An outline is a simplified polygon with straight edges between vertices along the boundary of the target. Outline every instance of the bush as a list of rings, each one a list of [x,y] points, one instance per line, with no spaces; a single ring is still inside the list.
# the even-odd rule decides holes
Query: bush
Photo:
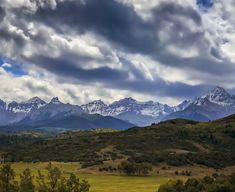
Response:
[[[119,170],[123,172],[128,175],[145,175],[149,174],[150,171],[152,171],[152,165],[145,163],[135,163],[127,161],[124,162],[120,164],[122,165],[119,166]]]

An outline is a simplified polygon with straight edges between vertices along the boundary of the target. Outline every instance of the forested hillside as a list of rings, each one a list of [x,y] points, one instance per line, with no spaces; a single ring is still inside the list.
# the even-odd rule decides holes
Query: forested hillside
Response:
[[[0,147],[2,158],[8,161],[24,161],[28,162],[43,161],[75,161],[80,162],[84,167],[101,164],[105,161],[118,159],[121,161],[126,159],[130,162],[149,163],[153,165],[157,165],[163,162],[173,166],[190,165],[197,164],[215,168],[227,167],[235,164],[235,115],[224,119],[207,123],[201,123],[185,120],[172,120],[144,128],[134,128],[124,131],[95,131],[69,132],[52,137],[25,135],[18,135],[6,136],[2,135],[0,138]]]

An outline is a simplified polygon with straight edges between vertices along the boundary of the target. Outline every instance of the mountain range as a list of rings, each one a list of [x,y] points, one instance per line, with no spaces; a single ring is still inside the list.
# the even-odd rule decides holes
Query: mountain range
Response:
[[[100,128],[112,128],[120,130],[121,129],[125,129],[136,126],[135,125],[125,121],[109,116],[104,116],[97,114],[89,114],[85,113],[81,107],[77,105],[65,104],[60,101],[57,97],[53,98],[49,103],[47,103],[39,98],[35,97],[30,100],[18,103],[14,101],[8,104],[1,100],[0,103],[0,125],[1,130],[7,131],[11,130],[12,131],[39,130],[53,131],[54,132],[70,130],[86,130]]]
[[[223,88],[217,86],[212,90],[205,95],[195,98],[191,100],[186,100],[176,106],[171,106],[152,101],[144,102],[139,102],[131,98],[126,98],[115,102],[107,106],[102,100],[95,101],[81,106],[86,113],[93,114],[109,115],[123,120],[128,121],[139,126],[144,126],[166,120],[180,118],[193,120],[198,121],[209,121],[221,118],[235,113],[235,96],[229,93]]]
[[[125,129],[136,126],[144,126],[175,118],[188,119],[198,121],[209,121],[218,119],[235,113],[235,96],[229,93],[223,88],[218,86],[203,96],[195,98],[191,100],[186,100],[176,106],[171,106],[152,101],[140,102],[132,98],[125,98],[114,102],[108,105],[101,100],[97,100],[80,106],[78,105],[64,104],[56,97],[47,103],[38,97],[35,97],[27,101],[21,102],[15,102],[7,103],[0,99],[0,126],[5,128],[8,127],[20,128],[24,127],[31,128],[68,130],[69,129],[87,129],[104,128]]]

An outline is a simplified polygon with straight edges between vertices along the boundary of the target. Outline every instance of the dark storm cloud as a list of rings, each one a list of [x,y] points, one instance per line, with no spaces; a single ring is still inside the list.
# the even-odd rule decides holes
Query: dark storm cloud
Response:
[[[118,81],[121,79],[125,79],[125,81],[128,77],[128,71],[126,71],[114,69],[107,67],[101,67],[93,69],[84,69],[79,66],[79,64],[71,61],[66,60],[62,58],[54,58],[46,57],[41,55],[39,56],[35,56],[27,61],[35,64],[47,70],[60,76],[68,77],[79,80],[82,82],[101,82],[105,83],[106,82],[111,82]]]
[[[161,3],[159,6],[152,10],[152,15],[153,19],[148,21],[143,20],[135,11],[133,7],[124,4],[113,0],[88,0],[84,1],[70,1],[58,2],[56,9],[41,7],[38,10],[30,19],[44,23],[62,33],[66,33],[71,30],[76,30],[79,34],[91,31],[102,36],[125,50],[130,53],[138,53],[150,56],[162,64],[177,68],[190,68],[209,73],[209,74],[228,73],[234,70],[234,66],[227,62],[224,63],[222,71],[218,68],[221,66],[216,57],[215,53],[208,51],[209,47],[209,42],[205,39],[203,31],[192,31],[192,26],[188,25],[186,21],[191,21],[193,25],[200,28],[202,24],[201,17],[197,11],[190,7],[184,7],[175,3]],[[170,45],[174,46],[178,49],[183,49],[185,50],[196,47],[199,51],[199,56],[185,59],[178,55],[171,54],[166,47]],[[161,41],[160,34],[161,32],[166,33],[168,37],[167,41]],[[165,30],[170,26],[170,30],[166,31]]]
[[[0,24],[2,22],[5,16],[5,11],[0,5]]]
[[[63,31],[65,34],[64,28],[64,24],[76,30],[80,33],[84,33],[88,30],[93,31],[120,45],[123,45],[131,51],[140,51],[146,53],[152,52],[155,48],[157,39],[154,35],[154,26],[150,23],[144,22],[136,13],[132,7],[126,6],[113,0],[86,0],[84,4],[80,1],[66,1],[58,3],[56,9],[44,8],[39,8],[35,15],[31,16],[35,19],[55,28],[59,31]],[[155,42],[154,44],[151,42]]]
[[[16,46],[16,48],[21,48],[25,45],[25,41],[19,34],[9,31],[10,30],[6,27],[0,27],[0,40],[4,40],[7,44],[8,43],[14,42]]]
[[[83,33],[87,31],[92,31],[101,35],[111,41],[127,49],[131,52],[136,52],[146,54],[154,54],[162,48],[162,45],[157,34],[165,25],[173,24],[172,33],[172,37],[169,43],[175,43],[185,45],[186,44],[190,45],[198,40],[202,34],[198,33],[194,33],[190,31],[190,27],[184,24],[184,22],[177,20],[177,17],[183,17],[191,20],[197,25],[201,25],[201,17],[195,10],[189,7],[185,7],[172,3],[163,3],[157,8],[153,10],[153,20],[149,21],[144,21],[135,11],[133,7],[125,5],[114,0],[86,0],[84,4],[80,1],[66,1],[58,3],[56,9],[44,8],[39,8],[35,15],[33,15],[31,19],[35,19],[55,28],[59,31],[66,33],[65,25],[76,30],[80,33]],[[183,34],[185,38],[179,38],[179,33]]]

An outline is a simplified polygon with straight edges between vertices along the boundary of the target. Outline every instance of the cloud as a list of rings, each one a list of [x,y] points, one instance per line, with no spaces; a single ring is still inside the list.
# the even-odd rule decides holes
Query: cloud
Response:
[[[3,63],[1,66],[1,67],[6,68],[11,68],[13,66],[11,64],[7,63]]]
[[[5,11],[1,6],[0,8],[0,24],[2,22],[5,16]]]
[[[59,93],[63,98],[67,97],[73,102],[77,99],[84,101],[88,98],[104,97],[108,101],[127,96],[135,96],[143,100],[147,97],[157,100],[174,102],[184,98],[192,97],[217,84],[231,88],[234,81],[235,43],[235,21],[233,15],[235,8],[233,0],[223,1],[219,0],[215,1],[170,0],[166,1],[158,0],[70,0],[37,0],[33,1],[27,0],[17,0],[13,3],[8,0],[4,0],[0,9],[0,55],[5,57],[18,64],[24,73],[17,78],[33,78],[35,84],[26,83],[22,84],[31,91],[29,95],[37,90],[41,93],[51,96],[63,86],[63,93]],[[89,92],[80,92],[74,89],[75,85],[84,88],[89,87]],[[16,70],[8,71],[9,78],[15,78]],[[37,82],[44,82],[44,78],[48,80],[45,86],[37,85]],[[207,7],[206,11],[200,7]],[[10,69],[15,69],[14,64]]]
[[[78,1],[65,1],[58,3],[57,8],[55,9],[43,8],[39,8],[35,14],[33,14],[30,20],[35,20],[44,23],[49,26],[53,26],[53,28],[62,33],[67,33],[68,29],[75,30],[79,33],[86,33],[87,31],[91,31],[100,35],[131,52],[153,55],[158,51],[160,51],[165,45],[160,38],[159,34],[168,24],[172,27],[168,32],[174,32],[174,34],[169,34],[169,38],[167,43],[175,44],[185,46],[190,45],[198,40],[202,34],[200,31],[192,31],[188,25],[187,21],[200,27],[201,23],[201,18],[197,11],[190,7],[186,7],[172,3],[163,3],[153,10],[152,11],[152,19],[147,21],[143,20],[136,12],[133,7],[118,2],[114,0],[107,1],[103,0],[98,1],[94,0],[86,0],[85,3]]]

